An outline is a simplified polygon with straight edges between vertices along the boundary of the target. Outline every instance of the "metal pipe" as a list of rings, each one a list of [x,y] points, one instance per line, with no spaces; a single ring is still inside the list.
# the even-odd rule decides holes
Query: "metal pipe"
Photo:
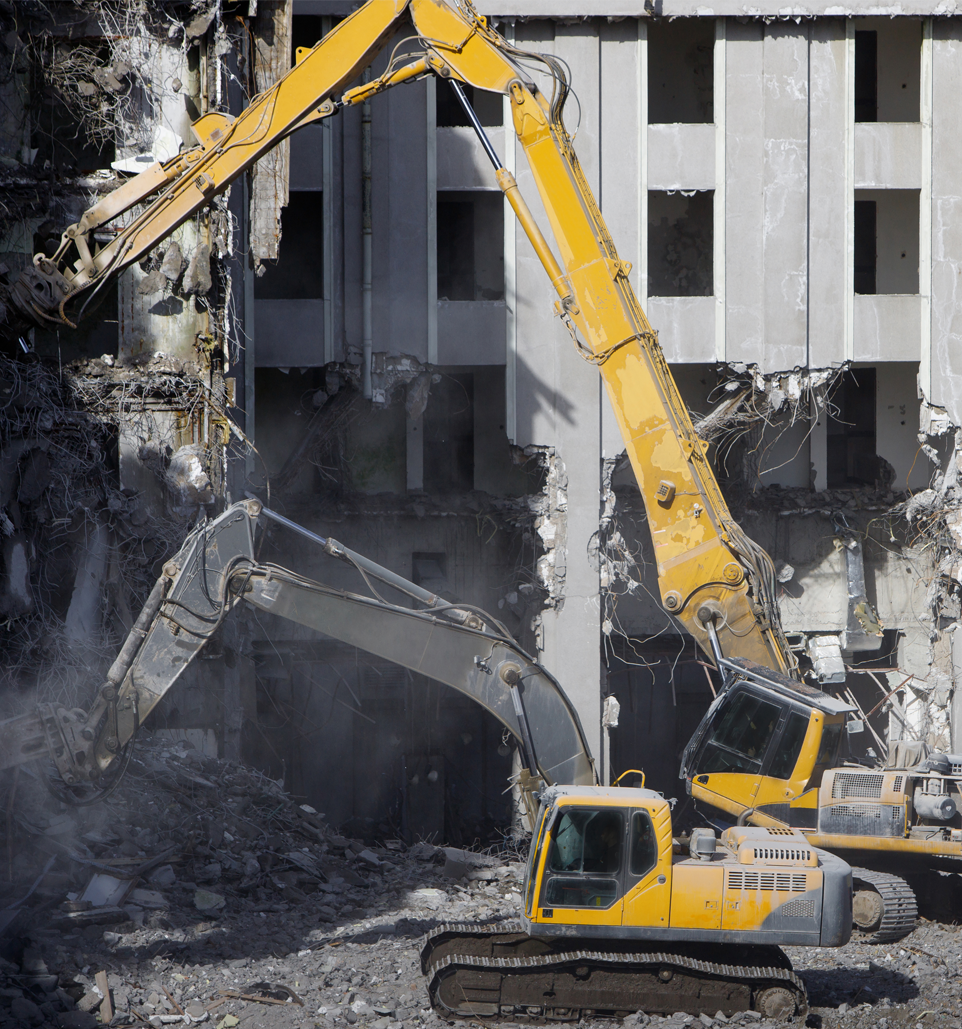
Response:
[[[362,394],[365,400],[373,397],[372,379],[373,339],[373,308],[372,303],[373,281],[372,214],[372,150],[371,107],[369,99],[362,103],[361,136],[362,176],[361,180],[362,198]],[[365,72],[365,81],[369,81],[370,73]]]

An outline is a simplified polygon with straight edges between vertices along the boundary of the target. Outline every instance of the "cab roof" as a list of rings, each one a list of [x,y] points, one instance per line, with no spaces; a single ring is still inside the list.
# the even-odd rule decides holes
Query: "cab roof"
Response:
[[[547,805],[555,804],[566,801],[584,800],[589,802],[596,801],[607,801],[615,803],[629,804],[644,800],[665,800],[662,794],[652,790],[641,788],[605,786],[553,785],[541,791],[540,798]]]
[[[719,664],[730,673],[735,672],[734,686],[740,680],[769,689],[792,700],[806,704],[830,715],[842,714],[857,711],[855,707],[802,682],[746,659],[732,658],[722,658]]]

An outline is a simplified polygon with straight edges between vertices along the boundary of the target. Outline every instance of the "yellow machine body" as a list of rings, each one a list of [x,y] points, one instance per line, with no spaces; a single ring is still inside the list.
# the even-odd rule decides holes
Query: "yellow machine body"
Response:
[[[530,854],[524,892],[524,924],[530,935],[706,942],[842,945],[851,933],[851,872],[845,863],[814,848],[802,833],[787,828],[737,827],[726,830],[717,841],[712,830],[696,830],[686,850],[673,836],[670,805],[661,795],[645,789],[593,787],[553,787],[545,791]]]

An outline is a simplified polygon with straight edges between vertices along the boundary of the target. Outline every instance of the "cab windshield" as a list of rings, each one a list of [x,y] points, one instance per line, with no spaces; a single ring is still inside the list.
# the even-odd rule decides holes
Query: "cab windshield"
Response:
[[[725,705],[720,708],[703,749],[695,774],[730,772],[755,772],[760,770],[763,759],[774,735],[780,712],[780,706],[741,690]]]

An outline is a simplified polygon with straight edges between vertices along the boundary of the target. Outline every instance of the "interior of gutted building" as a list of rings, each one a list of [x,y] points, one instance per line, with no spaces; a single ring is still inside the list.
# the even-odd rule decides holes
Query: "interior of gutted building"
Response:
[[[488,610],[559,678],[578,711],[605,780],[639,764],[667,795],[676,795],[679,754],[715,690],[701,652],[659,602],[645,511],[596,372],[573,351],[462,107],[445,81],[420,80],[303,127],[92,298],[80,325],[30,329],[4,358],[4,702],[8,712],[39,698],[82,706],[135,618],[158,568],[194,525],[250,494],[322,537],[332,536],[438,595]],[[615,235],[735,516],[777,562],[780,613],[792,645],[817,682],[845,684],[868,717],[876,752],[906,734],[952,748],[955,669],[954,378],[944,362],[946,240],[950,160],[937,148],[945,100],[931,72],[952,60],[955,21],[818,18],[776,25],[705,17],[559,17],[546,0],[535,9],[491,11],[496,26],[515,44],[564,56],[579,87],[578,154]],[[214,754],[246,759],[356,831],[490,844],[510,827],[513,810],[501,794],[516,750],[497,721],[446,687],[274,617],[238,611],[152,715],[151,728]],[[35,252],[54,253],[64,227],[142,167],[192,145],[191,122],[213,110],[236,115],[351,11],[336,0],[217,5],[88,3],[22,3],[5,10],[3,262],[11,282]],[[481,126],[538,209],[531,179],[499,95],[467,87]],[[323,579],[338,574],[300,538],[272,525],[261,544],[274,562]],[[860,565],[874,628],[852,634],[849,580]],[[827,88],[835,74],[854,97],[798,108],[793,92]],[[760,103],[740,103],[765,82],[781,84]],[[825,163],[843,143],[847,179]],[[605,713],[607,696],[621,704],[617,727]],[[438,772],[424,797],[423,767]]]
[[[414,609],[421,593],[490,633],[470,672],[488,675],[495,634],[560,682],[600,784],[636,778],[673,801],[679,825],[699,817],[678,767],[722,683],[711,647],[669,603],[660,523],[639,475],[639,448],[653,390],[632,406],[603,366],[625,342],[591,353],[503,190],[501,170],[511,173],[546,236],[560,228],[544,179],[522,142],[511,93],[463,87],[477,126],[445,75],[422,72],[353,104],[343,97],[390,72],[423,35],[399,28],[365,70],[339,81],[304,114],[224,183],[198,177],[179,216],[172,193],[120,204],[138,174],[187,162],[234,127],[361,7],[350,0],[27,0],[0,4],[0,239],[4,315],[14,325],[20,277],[76,244],[78,276],[91,256],[64,230],[116,205],[88,236],[104,249],[141,231],[152,243],[83,293],[9,333],[0,371],[0,724],[40,710],[91,711],[156,584],[176,555],[241,500],[264,506],[251,552],[284,585],[311,579],[336,595]],[[843,758],[881,764],[900,742],[951,755],[962,750],[959,644],[962,536],[958,479],[962,394],[955,284],[962,264],[957,116],[962,19],[937,10],[881,19],[867,5],[747,16],[730,5],[612,3],[576,13],[568,0],[499,0],[475,5],[508,46],[549,55],[571,71],[566,127],[620,256],[608,256],[610,279],[629,284],[649,319],[698,439],[732,517],[773,560],[773,599],[790,652],[807,679],[857,717]],[[266,798],[283,789],[347,840],[502,849],[524,834],[522,784],[533,757],[491,702],[437,674],[439,642],[402,667],[390,654],[415,647],[403,630],[334,628],[274,602],[268,585],[243,583],[208,621],[185,601],[198,656],[171,659],[142,724],[153,745],[192,756],[192,775],[237,763]],[[3,769],[9,882],[35,872],[34,845],[15,842],[15,802],[37,784]],[[648,468],[674,498],[659,446],[651,442]],[[409,582],[385,586],[346,548]]]

